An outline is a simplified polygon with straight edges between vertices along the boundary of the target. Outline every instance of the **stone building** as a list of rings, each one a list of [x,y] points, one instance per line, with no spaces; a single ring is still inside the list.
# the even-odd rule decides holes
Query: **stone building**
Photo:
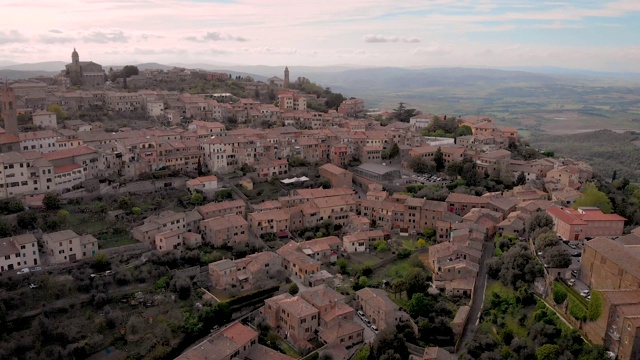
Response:
[[[65,74],[70,80],[71,85],[76,86],[81,86],[91,88],[100,87],[105,84],[105,79],[106,75],[101,65],[90,61],[80,61],[78,53],[75,48],[72,54],[72,62],[66,65]]]

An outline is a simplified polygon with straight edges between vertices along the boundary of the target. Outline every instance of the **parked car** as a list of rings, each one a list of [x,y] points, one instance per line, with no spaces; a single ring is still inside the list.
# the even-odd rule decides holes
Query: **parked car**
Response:
[[[29,286],[30,289],[34,289],[39,287],[39,285],[34,283],[30,283]]]
[[[575,281],[576,283],[575,279],[570,279],[569,281],[568,279],[568,284],[571,286],[575,285]]]
[[[573,257],[579,257],[581,256],[581,252],[577,251],[579,252],[574,252],[570,255]]]
[[[369,319],[365,317],[363,317],[362,320],[369,328],[371,325],[371,323]]]
[[[588,290],[582,290],[580,293],[581,296],[586,297],[590,295],[590,291]]]
[[[541,251],[537,251],[537,255],[540,256],[544,255],[543,254],[543,252]]]
[[[35,267],[30,270],[32,271],[40,271],[43,269],[40,267]]]
[[[365,315],[363,312],[364,311],[358,310],[357,313],[359,317],[363,318]]]
[[[106,276],[113,275],[114,273],[114,271],[110,270],[107,271],[103,274]]]
[[[378,333],[379,331],[379,330],[376,325],[371,325],[371,328],[374,333]]]
[[[577,247],[578,246],[574,243],[569,243],[568,246],[573,249],[576,249]]]
[[[30,272],[30,269],[28,268],[24,268],[20,270],[16,273],[19,275],[24,274],[26,274]]]

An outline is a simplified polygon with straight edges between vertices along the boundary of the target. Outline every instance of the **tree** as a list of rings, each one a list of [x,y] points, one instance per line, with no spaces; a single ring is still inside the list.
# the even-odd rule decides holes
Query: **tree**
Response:
[[[361,347],[352,358],[352,360],[367,360],[369,356],[371,349],[369,345],[364,345],[366,346]]]
[[[552,293],[553,295],[553,299],[556,304],[562,304],[566,299],[568,295],[565,289],[562,287],[556,282],[554,282],[553,287]]]
[[[0,219],[0,238],[4,238],[7,237],[12,236],[14,231],[13,230],[12,226],[6,220],[2,219]]]
[[[436,168],[435,163],[427,161],[423,158],[419,156],[413,156],[409,161],[409,166],[411,170],[417,173],[427,173],[432,171]]]
[[[400,154],[400,150],[398,144],[395,142],[394,142],[389,152],[389,158],[391,158],[392,159],[396,157]]]
[[[201,157],[198,157],[198,159],[196,169],[198,176],[203,176],[205,173],[203,169],[203,167]]]
[[[560,347],[557,345],[550,344],[546,344],[536,349],[537,360],[556,360],[560,357],[561,353]]]
[[[99,252],[94,258],[90,268],[94,269],[97,272],[103,272],[109,269],[111,266],[110,260],[106,254],[102,252]]]
[[[295,296],[299,291],[299,289],[298,285],[294,282],[290,285],[288,292],[290,292],[288,293]]]
[[[445,172],[446,175],[451,177],[455,177],[459,176],[462,170],[462,166],[461,162],[455,160],[450,162],[450,163],[446,165]]]
[[[70,214],[69,211],[62,209],[58,211],[58,219],[59,219],[61,224],[62,224],[66,223],[68,219]]]
[[[577,198],[573,205],[573,208],[586,207],[596,207],[600,209],[603,213],[608,214],[612,212],[612,204],[610,200],[605,193],[599,191],[595,185],[588,183],[583,185],[582,191],[582,195]]]
[[[439,146],[434,155],[433,160],[436,166],[436,171],[441,171],[445,169],[445,164],[444,155],[441,148]]]
[[[18,227],[24,230],[34,230],[37,226],[38,221],[38,217],[36,213],[32,211],[27,211],[19,214],[17,216],[16,222]]]
[[[358,280],[358,287],[361,288],[365,288],[368,286],[369,282],[368,278],[365,276],[361,276]]]
[[[46,210],[59,210],[61,207],[61,202],[59,196],[55,193],[46,193],[43,199],[43,205]]]
[[[392,291],[396,296],[399,293],[402,297],[402,291],[403,293],[406,289],[406,283],[404,279],[394,279],[391,285]]]
[[[191,281],[187,277],[181,276],[176,276],[173,280],[171,286],[172,290],[178,294],[178,298],[182,300],[186,300],[191,296],[191,292],[192,288]]]
[[[516,178],[514,185],[518,186],[526,184],[527,181],[526,176],[523,171],[521,171]]]
[[[539,229],[545,228],[551,230],[553,226],[553,221],[551,217],[545,212],[541,212],[533,216],[529,221],[527,225],[527,230],[529,235],[535,232]]]
[[[428,227],[424,227],[422,231],[423,236],[428,239],[435,237],[436,233],[434,229]]]
[[[138,75],[139,74],[139,70],[136,66],[132,65],[125,65],[121,71],[121,76],[125,78],[128,78],[134,75]]]
[[[375,247],[377,252],[386,252],[388,249],[389,248],[387,243],[386,241],[381,239],[382,240],[376,240],[378,241],[374,242],[374,247]]]
[[[603,298],[602,293],[594,289],[591,294],[591,300],[589,303],[588,309],[587,316],[589,320],[594,321],[598,319],[601,315],[603,310],[604,302]]]
[[[555,232],[551,231],[546,231],[538,235],[534,240],[534,242],[536,249],[541,250],[539,251],[558,245],[559,240]]]
[[[419,248],[425,248],[427,244],[425,240],[421,238],[417,240],[416,245]]]
[[[427,305],[427,300],[426,296],[422,293],[413,294],[406,306],[407,311],[412,318],[417,318],[428,312]]]
[[[463,126],[459,126],[454,132],[455,137],[468,136],[473,134],[472,128],[470,126],[466,125],[461,125]]]
[[[348,274],[348,264],[346,260],[342,258],[341,258],[337,260],[336,265],[339,267],[341,275],[342,274]]]
[[[556,246],[547,251],[545,258],[547,265],[552,268],[566,268],[570,266],[572,262],[570,255],[566,251],[560,247]]]
[[[56,114],[57,121],[58,120],[63,120],[67,118],[67,114],[65,110],[57,104],[51,104],[47,109],[48,111]]]
[[[411,117],[417,116],[418,112],[414,109],[407,109],[404,102],[400,102],[397,108],[393,110],[393,112],[391,116],[395,121],[405,122],[409,122]]]
[[[407,275],[405,276],[407,297],[412,298],[414,294],[419,293],[423,293],[427,290],[429,286],[428,277],[424,270],[419,268],[413,268],[408,271]]]
[[[120,197],[118,201],[118,208],[125,211],[130,211],[133,205],[129,197],[124,195]]]
[[[200,193],[196,191],[194,191],[191,196],[191,200],[190,198],[191,203],[197,206],[203,203],[204,199],[204,196]]]
[[[136,216],[138,216],[142,214],[142,209],[139,207],[133,207],[131,210],[132,214]]]

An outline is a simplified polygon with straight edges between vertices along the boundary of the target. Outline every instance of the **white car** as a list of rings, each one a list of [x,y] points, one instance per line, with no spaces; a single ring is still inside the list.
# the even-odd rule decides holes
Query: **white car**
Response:
[[[590,295],[590,291],[588,290],[582,290],[580,293],[581,296],[586,297]]]
[[[34,283],[30,283],[29,286],[30,289],[34,289],[39,287],[39,285]]]
[[[571,286],[573,286],[575,283],[576,282],[575,279],[570,279],[569,281],[568,279],[568,284]]]
[[[363,318],[365,315],[363,312],[364,311],[358,310],[357,313],[359,317]]]
[[[24,268],[20,270],[16,273],[19,275],[22,274],[26,274],[30,272],[30,269],[28,268]]]
[[[371,328],[374,333],[378,333],[379,331],[379,330],[376,325],[371,325]]]

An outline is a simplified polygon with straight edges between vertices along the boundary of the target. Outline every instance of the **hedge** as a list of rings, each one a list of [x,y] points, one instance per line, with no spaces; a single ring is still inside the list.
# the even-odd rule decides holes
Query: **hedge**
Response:
[[[257,300],[261,300],[265,298],[269,297],[279,290],[279,285],[275,286],[265,289],[261,290],[248,294],[239,296],[228,300],[227,302],[229,306],[234,307],[243,306],[247,303]]]
[[[592,321],[596,320],[600,317],[602,313],[604,300],[602,295],[599,291],[595,290],[591,293],[591,299],[588,308],[587,314],[587,318]]]

